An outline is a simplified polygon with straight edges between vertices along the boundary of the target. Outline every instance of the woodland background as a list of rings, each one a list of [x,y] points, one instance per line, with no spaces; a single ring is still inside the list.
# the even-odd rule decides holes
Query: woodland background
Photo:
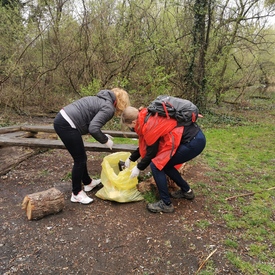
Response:
[[[231,103],[240,103],[244,94],[255,90],[258,96],[264,96],[265,91],[274,83],[275,59],[275,28],[272,19],[275,14],[275,0],[229,0],[225,1],[215,0],[156,0],[39,0],[35,1],[9,0],[0,0],[0,105],[3,112],[14,111],[19,114],[29,115],[56,112],[64,105],[83,96],[96,94],[99,90],[118,86],[124,88],[130,93],[132,105],[147,104],[159,94],[169,94],[186,98],[197,104],[201,111],[207,112],[209,104],[222,104],[226,97]]]
[[[154,215],[145,209],[145,201],[133,204],[119,204],[97,199],[94,190],[90,194],[96,201],[84,210],[80,204],[70,204],[70,185],[71,159],[66,150],[51,150],[29,157],[0,178],[1,241],[0,246],[0,274],[137,274],[147,275],[151,274],[250,275],[275,275],[275,185],[274,157],[275,57],[275,0],[166,0],[92,0],[26,0],[22,1],[0,0],[0,127],[18,123],[52,123],[52,117],[66,104],[83,96],[96,94],[100,89],[120,86],[129,92],[132,105],[137,107],[147,104],[159,94],[169,94],[189,99],[196,103],[204,117],[199,123],[207,138],[207,147],[199,157],[189,163],[185,177],[195,190],[196,197],[195,201],[173,200],[177,211],[172,215]],[[54,186],[62,186],[66,195],[66,206],[60,215],[50,215],[36,222],[27,222],[20,205],[25,195],[45,190]],[[89,157],[88,165],[93,177],[97,178],[101,170],[102,154],[93,152]],[[2,163],[7,161],[7,157],[13,158],[13,154],[1,151]],[[120,126],[114,118],[110,125],[105,126],[111,130]]]

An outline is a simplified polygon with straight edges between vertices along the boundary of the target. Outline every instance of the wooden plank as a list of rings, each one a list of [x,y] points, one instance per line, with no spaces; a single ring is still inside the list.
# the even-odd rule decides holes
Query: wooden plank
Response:
[[[0,176],[5,174],[17,165],[28,158],[35,154],[38,149],[42,150],[38,148],[35,150],[34,148],[22,147],[18,146],[10,147],[1,147],[0,145]]]
[[[27,131],[36,133],[39,132],[51,133],[55,133],[55,131],[52,125],[33,125],[35,126],[31,125],[23,125],[19,128],[23,131]]]
[[[133,138],[138,138],[137,134],[134,132],[130,132],[118,131],[106,130],[101,131],[105,134],[108,134],[114,137],[118,137]]]
[[[65,147],[61,140],[56,140],[49,139],[27,138],[7,138],[3,136],[0,136],[0,146],[21,146],[33,148],[38,147],[38,148],[59,149],[65,149]],[[134,151],[137,147],[136,145],[126,144],[114,144],[113,149],[111,150],[104,145],[99,143],[84,142],[85,149],[88,151],[107,152],[119,152],[123,151],[126,152],[130,152]]]
[[[29,135],[25,135],[27,134],[27,132],[21,131],[13,131],[15,132],[11,132],[3,133],[5,134],[0,133],[0,137],[11,138],[21,137],[24,136],[24,137]]]
[[[27,138],[41,132],[46,133],[56,133],[52,125],[22,125],[20,126],[16,126],[4,127],[0,128],[0,146],[4,147],[7,146],[20,146],[34,148],[62,149],[66,149],[64,145],[60,140],[36,138]],[[106,152],[110,151],[106,146],[96,142],[93,143],[89,142],[84,142],[85,150],[92,151]],[[118,137],[137,138],[137,134],[133,132],[128,132],[107,130],[103,130],[103,134],[108,134],[114,137]],[[114,144],[112,152],[124,151],[131,152],[135,150],[137,146],[136,145],[122,144]]]
[[[19,131],[21,130],[21,126],[9,126],[5,127],[0,127],[0,134],[2,134],[14,132]]]
[[[34,133],[23,131],[16,131],[14,132],[7,133],[3,134],[0,134],[0,137],[9,138],[15,138],[22,137],[27,138],[34,137],[33,134]]]
[[[26,131],[34,133],[40,132],[51,133],[55,133],[55,131],[52,125],[20,125],[22,126],[18,126],[4,127],[0,128],[0,134],[5,133],[7,133],[17,131]],[[137,138],[137,134],[135,132],[123,131],[117,131],[107,130],[103,130],[104,135],[105,134],[108,134],[114,137],[122,137],[133,138]]]
[[[47,126],[42,126],[36,125],[38,126],[27,125],[23,125],[22,127],[21,125],[21,130],[25,131],[36,132],[40,132],[55,133],[54,127],[49,125]],[[128,132],[120,131],[106,130],[102,130],[102,131],[104,134],[108,134],[114,137],[122,137],[133,138],[137,138],[137,134],[135,132],[131,132],[127,131]]]

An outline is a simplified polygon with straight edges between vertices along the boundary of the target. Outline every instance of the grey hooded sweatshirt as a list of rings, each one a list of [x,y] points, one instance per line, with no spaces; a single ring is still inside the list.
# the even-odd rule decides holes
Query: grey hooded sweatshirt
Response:
[[[90,96],[84,97],[68,105],[63,108],[66,113],[75,125],[77,130],[83,135],[90,133],[97,141],[103,144],[108,141],[108,137],[102,133],[101,128],[110,120],[111,120],[115,113],[115,106],[114,106],[116,99],[115,94],[110,90],[102,90],[95,96]]]

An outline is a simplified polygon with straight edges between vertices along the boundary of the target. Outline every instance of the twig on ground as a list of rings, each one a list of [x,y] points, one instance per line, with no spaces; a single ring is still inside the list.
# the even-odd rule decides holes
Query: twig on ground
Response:
[[[271,190],[275,189],[275,187],[271,187],[271,188],[260,190],[262,191],[254,192],[246,193],[238,195],[237,195],[230,197],[229,197],[224,200],[230,200],[240,197],[248,196],[253,195],[257,193],[261,193],[262,192]]]
[[[208,260],[217,250],[217,248],[211,252],[208,256],[202,263],[196,273],[197,275],[198,273],[202,268]]]

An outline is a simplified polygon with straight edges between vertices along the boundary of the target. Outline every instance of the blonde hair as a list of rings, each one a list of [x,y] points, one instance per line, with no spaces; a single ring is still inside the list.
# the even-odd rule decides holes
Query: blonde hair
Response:
[[[122,112],[121,117],[121,123],[124,124],[130,124],[135,120],[137,119],[139,112],[139,110],[138,109],[131,106],[128,107]]]
[[[128,93],[124,90],[119,88],[114,88],[110,91],[113,91],[116,97],[116,109],[115,114],[116,116],[120,116],[125,109],[126,107],[130,106],[130,102]]]

